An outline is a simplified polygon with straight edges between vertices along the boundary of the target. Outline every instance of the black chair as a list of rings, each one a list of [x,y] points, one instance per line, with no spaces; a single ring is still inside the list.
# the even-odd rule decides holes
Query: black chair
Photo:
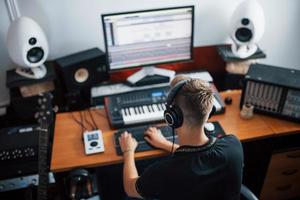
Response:
[[[246,187],[246,186],[242,184],[241,189],[240,196],[241,200],[258,200],[258,198],[251,192],[249,188]],[[124,199],[126,200],[139,200],[136,198],[127,197],[127,198]]]
[[[241,200],[258,200],[258,198],[251,192],[249,188],[248,188],[244,185],[242,183],[240,195],[241,196]]]

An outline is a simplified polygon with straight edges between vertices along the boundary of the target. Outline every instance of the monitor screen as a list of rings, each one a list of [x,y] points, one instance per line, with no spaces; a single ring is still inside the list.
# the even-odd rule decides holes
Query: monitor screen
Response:
[[[117,70],[134,67],[174,62],[188,60],[192,60],[193,34],[193,30],[194,6],[188,6],[186,7],[169,8],[163,9],[151,10],[122,13],[108,14],[102,15],[102,19],[107,57],[108,64],[111,70]]]

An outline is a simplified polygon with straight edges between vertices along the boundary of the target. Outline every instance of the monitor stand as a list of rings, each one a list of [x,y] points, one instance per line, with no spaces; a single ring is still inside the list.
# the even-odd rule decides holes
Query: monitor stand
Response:
[[[127,78],[127,82],[131,85],[138,86],[154,84],[169,82],[175,75],[175,71],[166,69],[157,68],[154,66],[148,66],[150,67],[145,67],[139,71],[135,73]]]

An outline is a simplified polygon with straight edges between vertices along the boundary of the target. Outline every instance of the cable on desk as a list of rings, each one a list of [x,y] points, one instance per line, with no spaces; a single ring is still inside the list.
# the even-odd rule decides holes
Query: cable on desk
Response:
[[[86,113],[87,112],[83,111],[83,118],[86,123],[93,129],[91,130],[96,130],[97,128],[98,127],[94,125],[87,119],[86,114]]]
[[[98,110],[100,109],[93,109],[95,110],[97,114],[106,119],[107,117]]]
[[[88,112],[92,121],[94,125],[95,129],[100,129],[96,126],[98,125],[96,124],[93,116],[89,108],[88,111]]]
[[[79,125],[80,125],[81,129],[82,129],[82,133],[84,133],[85,130],[88,130],[85,126],[84,127],[82,114],[83,113],[79,112],[80,116],[80,121],[76,119],[72,112],[71,111],[71,115],[74,121]]]

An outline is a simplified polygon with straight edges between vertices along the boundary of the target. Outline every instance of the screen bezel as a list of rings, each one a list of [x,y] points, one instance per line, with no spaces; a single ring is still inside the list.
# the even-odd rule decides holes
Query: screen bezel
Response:
[[[170,7],[155,9],[140,10],[125,12],[112,13],[104,14],[101,15],[102,22],[102,26],[104,37],[105,49],[105,53],[106,63],[108,67],[110,72],[113,71],[121,71],[121,70],[137,68],[150,66],[157,65],[165,64],[169,64],[187,61],[193,61],[193,51],[194,43],[193,45],[194,39],[194,9],[194,5],[189,5],[191,6]],[[126,14],[140,13],[147,12],[157,11],[168,10],[181,9],[184,8],[191,8],[192,10],[192,27],[190,53],[190,58],[186,59],[170,61],[158,62],[148,63],[144,65],[134,65],[126,67],[115,69],[111,69],[110,62],[109,64],[108,48],[106,32],[104,20],[104,18],[108,16],[112,16]]]

